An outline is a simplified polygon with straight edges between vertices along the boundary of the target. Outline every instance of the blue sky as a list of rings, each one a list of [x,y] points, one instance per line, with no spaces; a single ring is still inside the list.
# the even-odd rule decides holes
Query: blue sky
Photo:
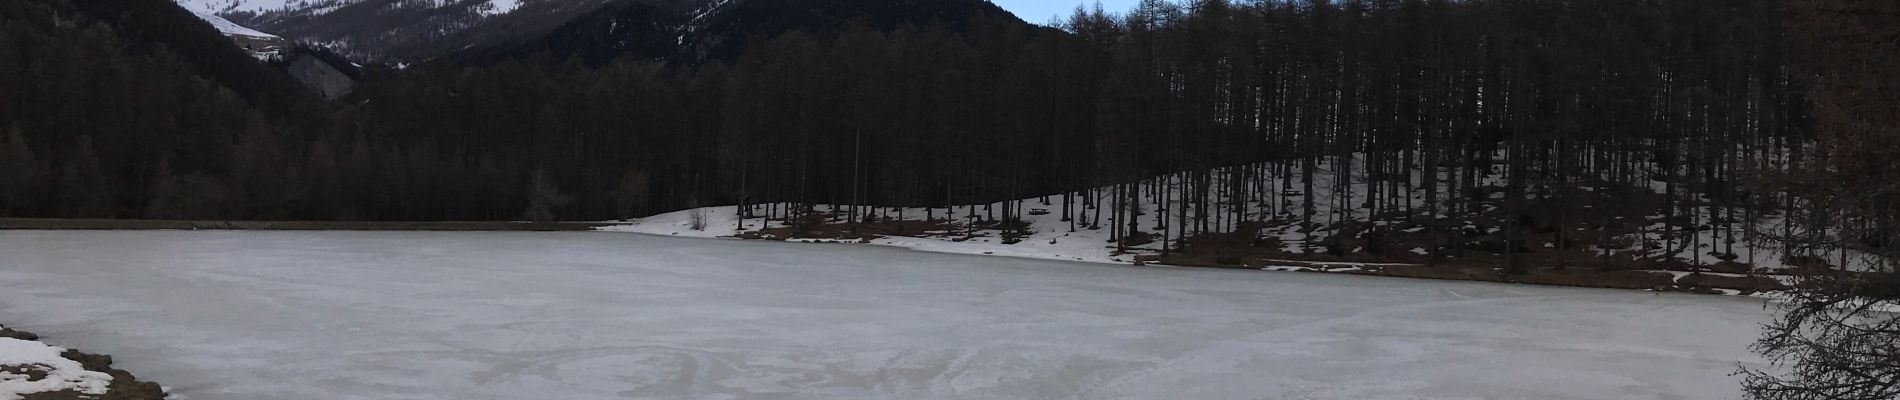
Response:
[[[1041,24],[1049,22],[1052,16],[1059,16],[1067,18],[1076,6],[1085,4],[1093,6],[1098,0],[993,0],[995,4],[1014,13],[1019,17],[1027,22]],[[1122,14],[1133,8],[1139,0],[1099,0],[1104,9],[1111,13]]]

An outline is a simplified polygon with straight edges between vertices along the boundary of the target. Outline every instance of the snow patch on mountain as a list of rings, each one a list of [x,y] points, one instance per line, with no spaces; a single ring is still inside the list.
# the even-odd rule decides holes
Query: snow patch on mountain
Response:
[[[239,25],[224,18],[208,12],[187,7],[193,14],[209,23],[221,32],[227,35],[245,36],[256,38],[279,38],[277,36],[259,31]]]
[[[322,15],[330,13],[346,6],[351,5],[361,0],[336,0],[332,1],[319,3],[300,9],[303,14],[314,15]]]
[[[709,17],[717,13],[734,2],[734,0],[714,0],[693,12],[689,23],[681,29],[686,33],[697,32]]]
[[[295,13],[303,15],[324,15],[346,6],[359,3],[365,0],[175,0],[176,3],[188,9],[214,15],[285,13]],[[437,7],[453,2],[449,0],[420,0],[437,4],[430,7]]]
[[[479,12],[485,16],[491,16],[505,14],[513,11],[520,7],[520,0],[490,0],[486,9]]]
[[[256,13],[306,7],[312,2],[300,0],[175,0],[178,4],[194,11],[198,11],[204,14],[242,13]]]

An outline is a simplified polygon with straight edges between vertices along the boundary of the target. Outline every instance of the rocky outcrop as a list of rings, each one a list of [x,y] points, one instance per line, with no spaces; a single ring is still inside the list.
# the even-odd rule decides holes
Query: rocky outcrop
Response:
[[[356,83],[354,79],[335,66],[317,57],[305,55],[293,55],[286,65],[286,71],[295,79],[311,90],[327,100],[335,100],[346,96],[352,92]]]

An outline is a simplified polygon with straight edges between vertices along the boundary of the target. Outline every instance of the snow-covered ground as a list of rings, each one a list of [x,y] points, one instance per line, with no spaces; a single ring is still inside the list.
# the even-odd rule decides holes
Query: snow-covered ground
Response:
[[[68,391],[94,395],[104,395],[112,379],[108,374],[86,370],[77,362],[60,356],[64,349],[36,342],[9,338],[0,338],[0,400],[20,400],[26,395],[42,393]]]
[[[1020,218],[1029,224],[1031,232],[1015,245],[1004,245],[996,230],[983,232],[989,236],[954,242],[953,235],[929,238],[889,237],[874,239],[871,243],[929,251],[965,254],[985,254],[1076,261],[1133,263],[1134,256],[1115,254],[1110,227],[1129,225],[1110,212],[1099,218],[1101,229],[1087,229],[1094,217],[1077,218],[1077,222],[1063,221],[1061,194],[1052,194],[1046,197],[1033,197],[1010,202],[1015,207],[1038,212],[1021,213]],[[1323,227],[1311,232],[1300,232],[1295,225],[1275,225],[1267,232],[1292,253],[1324,253],[1320,244],[1331,236],[1329,224],[1366,219],[1367,210],[1343,206],[1342,195],[1363,200],[1370,191],[1361,171],[1343,180],[1336,161],[1317,161],[1314,178],[1315,223]],[[726,237],[767,227],[783,227],[783,221],[748,218],[741,230],[736,206],[720,206],[681,211],[626,221],[610,221],[619,225],[603,227],[603,231],[644,233],[688,237]],[[1167,225],[1175,225],[1188,209],[1177,205],[1190,189],[1188,182],[1177,175],[1144,179],[1135,206],[1142,213],[1134,219],[1141,230],[1159,236]],[[1223,211],[1241,207],[1247,220],[1298,220],[1300,210],[1293,206],[1302,199],[1301,193],[1275,190],[1264,198],[1236,205],[1231,197],[1217,195],[1212,204]],[[973,210],[966,204],[948,208],[906,208],[901,215],[910,220],[920,220],[930,215],[940,218],[950,215],[962,224]],[[1094,199],[1085,201],[1083,191],[1067,199],[1078,216],[1093,203],[1107,210],[1113,203],[1111,186],[1092,191]],[[986,211],[1005,209],[1005,202],[977,205],[975,211],[982,218],[1001,215]],[[1270,174],[1269,180],[1277,186],[1284,179],[1298,186],[1297,171]],[[1231,176],[1218,169],[1211,176],[1210,187],[1226,187]],[[1232,232],[1236,221],[1216,217],[1213,232]],[[849,209],[847,205],[815,205],[815,212],[841,213]],[[1130,253],[1159,253],[1161,242],[1130,248]],[[691,229],[691,218],[696,214],[705,217],[705,229]],[[895,217],[901,214],[894,208],[880,208],[885,217]],[[1364,157],[1353,157],[1357,170],[1364,171]],[[1415,200],[1423,202],[1422,191]]]
[[[1403,223],[1408,234],[1424,231],[1427,227],[1384,216],[1376,220],[1363,205],[1373,191],[1365,171],[1374,170],[1362,153],[1342,161],[1330,158],[1316,161],[1313,178],[1313,228],[1303,228],[1303,173],[1298,167],[1261,164],[1257,170],[1274,189],[1238,205],[1232,196],[1219,190],[1213,191],[1211,232],[1234,232],[1240,220],[1266,223],[1259,236],[1277,240],[1283,253],[1317,255],[1328,251],[1324,244],[1340,231],[1341,222],[1363,222],[1378,226]],[[1077,222],[1063,221],[1061,194],[1050,195],[976,206],[978,219],[997,216],[984,208],[1002,210],[1006,205],[1042,212],[1022,213],[1021,219],[1029,224],[1028,234],[1017,244],[1003,244],[998,231],[983,231],[986,236],[963,240],[954,233],[919,237],[881,237],[870,243],[946,253],[999,255],[1077,261],[1134,263],[1134,255],[1118,254],[1111,241],[1110,226],[1129,226],[1112,213],[1096,219],[1081,211]],[[1628,255],[1649,260],[1673,260],[1689,266],[1710,266],[1724,262],[1723,254],[1767,272],[1792,267],[1784,262],[1784,251],[1766,240],[1750,240],[1743,223],[1715,226],[1707,222],[1747,216],[1743,211],[1717,208],[1706,195],[1697,194],[1703,203],[1683,208],[1699,225],[1692,231],[1666,224],[1664,215],[1640,216],[1648,224],[1635,232],[1615,236],[1637,245],[1619,250],[1590,246],[1588,250],[1606,256]],[[740,223],[736,206],[720,206],[681,211],[625,221],[612,221],[600,230],[691,237],[727,237],[764,228],[785,226],[783,221],[750,218]],[[1152,177],[1139,183],[1136,224],[1144,233],[1178,235],[1183,214],[1190,210],[1178,205],[1191,184],[1179,175]],[[945,208],[879,208],[885,219],[901,215],[907,220],[921,220],[927,215],[956,217],[954,223],[962,224],[973,210],[968,204]],[[1870,255],[1853,250],[1826,249],[1826,260],[1861,272],[1877,268]],[[1082,210],[1089,204],[1111,205],[1112,186],[1078,193],[1068,199],[1072,210]],[[1506,177],[1496,168],[1476,175],[1481,187],[1491,188],[1489,202],[1504,202]],[[1501,233],[1501,227],[1477,225],[1472,216],[1438,215],[1445,227]],[[1780,232],[1784,227],[1777,209],[1751,223],[1754,232]],[[1214,169],[1209,175],[1209,188],[1228,188],[1231,169]],[[829,222],[841,224],[848,205],[814,205],[815,212],[841,214]],[[1132,254],[1158,254],[1163,243],[1152,243],[1127,250]],[[1408,193],[1404,204],[1426,204],[1425,191],[1421,188]],[[1646,189],[1660,195],[1670,190],[1666,181],[1650,181]],[[1409,172],[1413,184],[1432,179],[1420,171]],[[696,214],[706,221],[703,229],[693,229],[691,221]],[[1418,256],[1431,254],[1424,246],[1405,250]],[[1243,219],[1223,218],[1226,213],[1238,209]],[[1496,210],[1497,204],[1481,204],[1484,211]],[[1102,229],[1088,229],[1088,222],[1100,222]],[[1457,172],[1449,168],[1441,170],[1441,178]],[[754,215],[763,213],[764,206],[754,205]],[[1578,185],[1577,190],[1594,191],[1595,187]],[[1083,198],[1088,192],[1097,197],[1091,202]],[[1191,234],[1203,232],[1190,223]],[[1360,254],[1365,248],[1350,249],[1349,253]],[[1545,242],[1542,247],[1555,248],[1555,243]]]
[[[1008,203],[1031,212],[1020,213],[1020,218],[1030,226],[1029,232],[1014,244],[1005,244],[996,230],[983,231],[981,236],[960,241],[955,233],[931,237],[883,237],[872,240],[872,244],[946,253],[1007,256],[1072,261],[1134,263],[1134,254],[1158,254],[1163,244],[1158,242],[1126,249],[1128,254],[1117,254],[1110,227],[1129,224],[1110,212],[1100,217],[1079,217],[1074,221],[1063,221],[1061,194],[1051,196],[1027,198]],[[730,237],[742,232],[785,226],[784,222],[751,217],[740,223],[737,206],[720,206],[686,210],[626,221],[613,221],[601,231],[642,233],[687,237]],[[1343,184],[1333,161],[1319,161],[1314,180],[1316,209],[1315,222],[1324,225],[1360,219],[1366,211],[1348,207],[1338,207],[1341,195],[1364,198],[1369,189],[1363,181]],[[1162,176],[1142,183],[1147,186],[1159,179],[1162,190],[1139,190],[1136,207],[1142,213],[1134,219],[1142,231],[1157,235],[1165,232],[1162,226],[1175,223],[1187,209],[1176,205],[1188,189],[1186,180]],[[953,217],[959,223],[967,223],[972,212],[984,217],[1000,216],[989,211],[1005,209],[1005,201],[986,205],[904,209],[880,208],[885,218],[901,216],[909,220],[923,220],[926,216]],[[1296,218],[1292,205],[1299,197],[1277,191],[1267,199],[1236,205],[1227,196],[1214,200],[1216,208],[1244,207],[1248,219]],[[1324,251],[1319,245],[1332,234],[1324,229],[1300,233],[1294,225],[1274,226],[1274,236],[1292,253],[1316,253]],[[1078,216],[1093,203],[1107,211],[1113,202],[1110,188],[1094,191],[1092,202],[1085,191],[1069,197],[1070,207]],[[850,209],[847,205],[816,205],[814,210],[823,213],[843,213]],[[1228,174],[1213,174],[1211,187],[1226,186]],[[1235,221],[1227,220],[1216,222],[1217,232],[1230,232]],[[692,221],[697,215],[705,221],[703,229],[694,229]],[[1088,222],[1101,222],[1101,229],[1087,229]],[[1364,163],[1363,158],[1354,158],[1354,163]],[[1274,183],[1283,177],[1274,175]]]
[[[487,6],[479,11],[483,16],[489,16],[505,14],[511,12],[520,7],[520,0],[490,0],[487,4]]]
[[[270,39],[278,38],[278,36],[273,35],[242,26],[209,12],[193,9],[189,9],[193,14],[209,23],[221,32],[227,35],[245,36],[253,38]]]
[[[982,237],[971,238],[960,242],[947,237],[924,238],[908,237],[883,237],[871,240],[871,244],[934,252],[977,255],[992,255],[1074,261],[1129,263],[1134,261],[1133,256],[1117,256],[1109,238],[1109,230],[1078,229],[1068,233],[1059,215],[1024,215],[1038,230],[1015,244],[1006,244],[993,231]],[[753,218],[745,220],[742,230],[735,205],[682,211],[629,221],[624,221],[598,229],[610,232],[626,232],[685,237],[704,238],[731,237],[743,231],[785,226],[782,222]],[[905,209],[908,218],[921,219],[927,214],[923,208]],[[693,229],[694,214],[705,221],[703,229]],[[819,211],[831,212],[831,206],[820,206]],[[940,218],[947,210],[940,208],[935,211]],[[960,207],[955,210],[962,214],[967,209]],[[798,240],[805,243],[813,240]]]
[[[1328,275],[1148,267],[925,253],[890,248],[589,233],[245,232],[0,232],[0,321],[45,335],[51,343],[113,355],[119,366],[194,399],[594,399],[633,398],[912,399],[1299,399],[1522,399],[1731,398],[1739,395],[1735,364],[1761,365],[1745,348],[1768,315],[1760,299]]]
[[[209,14],[232,13],[258,13],[298,9],[321,8],[331,9],[361,1],[362,0],[173,0],[182,6],[195,11],[201,11]]]

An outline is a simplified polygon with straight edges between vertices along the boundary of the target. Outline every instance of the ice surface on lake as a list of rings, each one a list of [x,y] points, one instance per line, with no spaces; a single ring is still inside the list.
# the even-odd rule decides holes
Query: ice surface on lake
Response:
[[[0,232],[0,322],[46,335],[49,343],[113,355],[119,366],[195,399],[469,399],[765,398],[780,399],[1463,399],[1700,399],[1737,397],[1736,362],[1760,365],[1745,349],[1768,314],[1759,299],[1311,274],[1107,265],[929,253],[871,246],[773,243],[596,233],[9,232]]]

